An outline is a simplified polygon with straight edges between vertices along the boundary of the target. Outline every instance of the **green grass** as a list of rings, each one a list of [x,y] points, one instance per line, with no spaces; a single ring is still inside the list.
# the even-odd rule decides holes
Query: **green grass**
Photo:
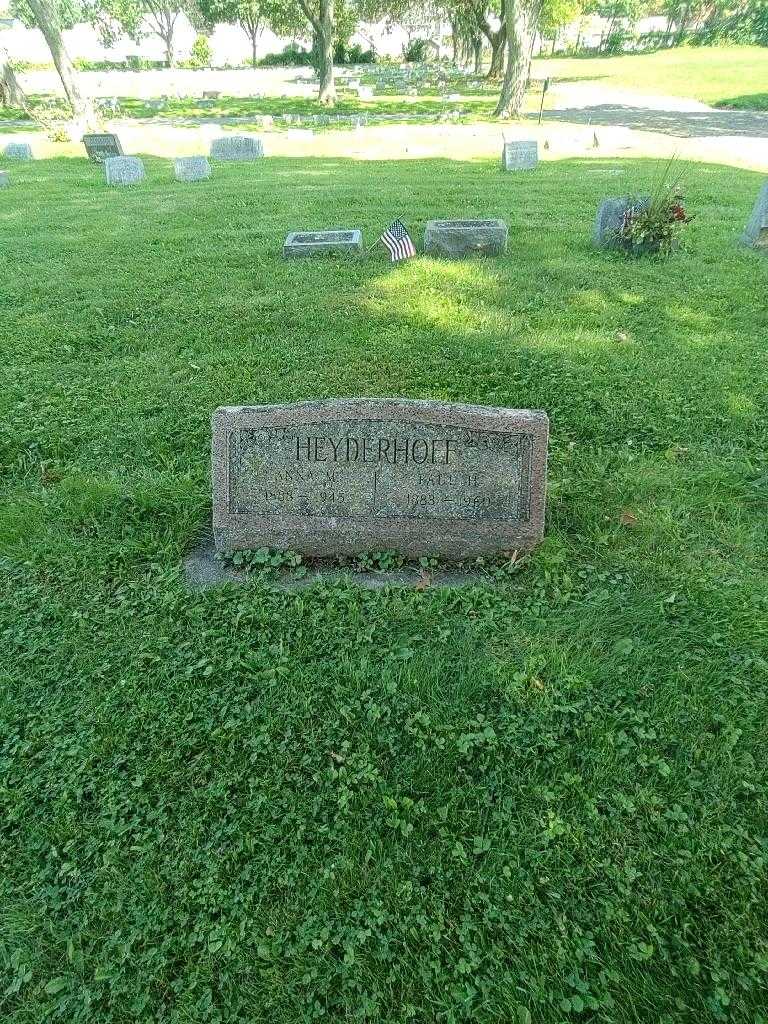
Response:
[[[212,180],[189,187],[172,181],[169,162],[148,158],[148,183],[133,190],[106,190],[100,170],[80,158],[13,166],[13,185],[0,193],[0,467],[0,965],[0,1019],[12,1023],[405,1021],[556,1024],[572,1021],[765,1024],[768,971],[767,655],[768,366],[765,258],[735,245],[762,177],[722,166],[689,169],[690,247],[670,260],[631,260],[590,250],[591,219],[601,197],[647,187],[659,169],[651,162],[545,162],[534,175],[501,175],[495,162],[277,160],[216,166]],[[209,526],[209,417],[216,405],[358,395],[398,395],[548,410],[552,431],[547,538],[527,564],[509,581],[455,591],[362,591],[344,582],[286,595],[261,583],[189,594],[182,583],[181,556]],[[282,262],[279,248],[288,229],[361,225],[369,242],[397,214],[419,235],[428,217],[504,216],[511,226],[508,256],[485,262]]]
[[[549,59],[534,61],[534,74],[542,78],[550,75],[561,80],[596,79],[601,85],[632,89],[653,94],[689,97],[714,105],[759,109],[768,109],[768,98],[765,91],[768,80],[768,47],[724,46],[720,47],[684,47],[644,54],[597,58]]]

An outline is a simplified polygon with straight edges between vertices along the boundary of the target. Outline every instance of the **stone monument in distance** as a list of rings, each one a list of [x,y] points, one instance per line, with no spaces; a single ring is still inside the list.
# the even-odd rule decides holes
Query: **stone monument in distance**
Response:
[[[213,522],[217,550],[228,551],[266,547],[287,548],[320,557],[390,548],[410,557],[433,556],[454,560],[533,547],[542,538],[544,522],[548,421],[545,412],[416,400],[350,398],[279,405],[219,407],[212,418]]]

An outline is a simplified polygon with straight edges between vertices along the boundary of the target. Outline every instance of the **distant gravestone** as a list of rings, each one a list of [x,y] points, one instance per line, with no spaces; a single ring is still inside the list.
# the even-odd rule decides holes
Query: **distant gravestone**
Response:
[[[211,174],[211,168],[208,159],[204,156],[179,157],[174,160],[174,172],[176,180],[187,182],[202,180],[209,178]]]
[[[115,133],[91,133],[83,135],[82,140],[90,161],[96,163],[103,163],[106,158],[124,156],[120,141]]]
[[[5,158],[12,160],[23,161],[29,161],[34,159],[31,147],[28,143],[10,143],[5,146],[4,153]]]
[[[291,548],[318,557],[392,548],[410,557],[433,556],[459,560],[486,554],[532,548],[543,536],[548,422],[544,412],[400,399],[342,399],[267,406],[221,407],[213,415],[213,522],[216,545],[220,552],[265,547]]]
[[[10,185],[10,177],[8,171],[0,171],[0,188],[7,187]]]
[[[762,186],[757,198],[751,215],[741,239],[744,244],[764,252],[768,252],[768,180]]]
[[[105,175],[107,184],[111,186],[120,186],[137,184],[145,180],[145,170],[143,162],[140,158],[127,156],[109,157],[104,160]]]
[[[531,170],[536,169],[538,162],[538,144],[536,140],[516,140],[504,143],[502,155],[502,167],[503,171]]]
[[[358,229],[349,230],[330,230],[311,232],[295,232],[289,233],[285,240],[283,248],[283,256],[287,258],[311,256],[321,254],[338,253],[344,255],[360,255],[363,249],[362,236],[362,231]]]
[[[623,247],[619,235],[625,214],[634,206],[646,206],[650,201],[650,197],[638,197],[624,196],[615,198],[609,198],[602,201],[598,210],[593,231],[593,245],[599,248],[610,249],[619,249]]]
[[[202,96],[203,100],[218,100],[221,94],[220,91],[214,90],[210,90],[206,91],[203,91]]]
[[[254,136],[229,135],[217,138],[212,141],[210,149],[210,155],[212,159],[223,161],[245,161],[258,159],[264,156],[262,140]]]
[[[485,255],[501,255],[506,251],[508,229],[505,221],[494,219],[492,220],[462,220],[444,221],[436,220],[428,221],[425,228],[424,243],[424,253],[453,258],[476,254]]]

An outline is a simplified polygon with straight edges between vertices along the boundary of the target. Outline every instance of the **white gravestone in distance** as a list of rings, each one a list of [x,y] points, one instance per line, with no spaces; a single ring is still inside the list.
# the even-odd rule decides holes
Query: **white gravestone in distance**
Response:
[[[455,258],[471,255],[501,255],[506,251],[508,229],[504,220],[482,220],[428,221],[425,228],[424,243],[424,253],[446,257]]]
[[[226,161],[249,161],[264,157],[264,150],[262,140],[255,136],[235,135],[217,137],[211,142],[210,157],[215,160]]]
[[[283,248],[283,256],[287,258],[336,253],[344,255],[361,255],[363,250],[362,232],[359,228],[348,230],[331,230],[311,232],[295,232],[289,233],[285,240]]]
[[[768,179],[762,186],[754,206],[753,210],[742,237],[742,243],[761,251],[768,253]]]
[[[112,186],[135,185],[145,180],[145,170],[143,162],[140,158],[123,156],[121,157],[109,157],[104,160],[104,165],[107,184]]]
[[[503,171],[532,170],[536,168],[538,163],[538,144],[536,140],[517,140],[504,143],[502,155],[502,167]]]
[[[4,187],[8,187],[10,184],[10,177],[8,171],[0,171],[0,188]]]
[[[211,174],[211,168],[208,159],[204,156],[193,156],[176,158],[174,162],[174,172],[176,180],[187,182],[202,180],[209,178]]]
[[[5,158],[12,160],[25,161],[29,161],[34,159],[31,147],[28,143],[10,143],[5,146],[4,153]]]

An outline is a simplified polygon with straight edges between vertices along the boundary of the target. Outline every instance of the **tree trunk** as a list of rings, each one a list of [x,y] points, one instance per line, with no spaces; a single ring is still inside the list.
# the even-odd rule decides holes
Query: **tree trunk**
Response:
[[[0,106],[21,108],[25,113],[29,113],[26,97],[16,77],[7,52],[4,48],[0,47]]]
[[[257,37],[256,33],[251,35],[252,57],[252,67],[255,68],[257,67]]]
[[[504,24],[498,32],[492,34],[490,39],[491,49],[491,61],[488,73],[486,77],[490,80],[501,79],[504,73],[505,58],[506,28]]]
[[[482,41],[482,37],[478,35],[473,40],[474,73],[478,77],[482,72],[482,50],[483,46]]]
[[[28,4],[37,25],[42,32],[49,48],[66,96],[75,118],[86,120],[90,117],[92,109],[90,102],[84,98],[79,89],[74,69],[63,43],[62,34],[57,13],[50,0],[28,0]]]
[[[320,0],[320,18],[316,28],[317,36],[318,68],[320,81],[318,99],[319,103],[326,106],[333,106],[337,98],[334,79],[333,52],[334,8],[334,0]]]
[[[507,118],[519,116],[522,110],[531,66],[532,43],[534,38],[541,7],[541,0],[513,0],[508,6],[506,21],[507,49],[507,66],[498,103],[494,112],[495,116]]]

